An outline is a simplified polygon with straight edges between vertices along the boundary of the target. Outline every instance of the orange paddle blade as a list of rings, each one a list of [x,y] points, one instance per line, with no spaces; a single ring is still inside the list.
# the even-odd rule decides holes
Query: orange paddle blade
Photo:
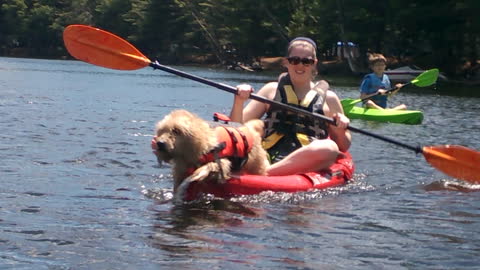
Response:
[[[80,60],[96,65],[108,68],[122,70],[133,70],[142,68],[149,65],[152,62],[127,41],[113,34],[100,29],[84,25],[70,25],[64,30],[63,37],[65,45],[69,53],[74,57]]]
[[[444,145],[442,146],[431,146],[423,147],[423,154],[426,160],[434,167],[452,177],[474,183],[480,183],[480,152],[475,151],[466,147],[455,145]]]

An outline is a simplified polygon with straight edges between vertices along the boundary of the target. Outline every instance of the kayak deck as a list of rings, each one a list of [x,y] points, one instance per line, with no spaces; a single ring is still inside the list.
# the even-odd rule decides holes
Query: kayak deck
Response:
[[[194,182],[189,185],[187,192],[187,200],[192,200],[196,198],[201,194],[212,194],[218,197],[226,198],[243,195],[251,195],[258,194],[265,191],[280,192],[296,192],[307,191],[313,189],[323,189],[343,185],[353,176],[354,166],[350,153],[342,153],[336,161],[329,169],[319,172],[282,176],[241,175],[232,177],[222,184],[211,181],[207,183],[199,182]]]

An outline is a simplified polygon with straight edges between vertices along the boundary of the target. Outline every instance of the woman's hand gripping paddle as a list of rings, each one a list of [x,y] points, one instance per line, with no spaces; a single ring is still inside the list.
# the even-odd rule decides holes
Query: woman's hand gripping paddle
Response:
[[[70,54],[80,60],[96,65],[108,68],[122,70],[134,70],[149,66],[186,78],[232,93],[237,94],[236,88],[189,74],[151,61],[140,52],[132,45],[120,37],[105,31],[85,25],[70,25],[65,30],[63,35],[65,45]],[[480,183],[480,152],[461,146],[453,145],[448,145],[417,147],[409,145],[399,141],[350,126],[349,130],[379,139],[411,150],[417,153],[422,153],[427,161],[434,167],[452,177],[474,183]],[[331,124],[336,124],[333,119],[320,114],[314,113],[260,96],[251,93],[250,98],[280,108],[323,120]],[[428,71],[434,75],[421,75],[409,83],[420,86],[426,86],[436,81],[435,71]]]
[[[407,83],[401,87],[411,84],[415,85],[419,87],[424,87],[429,86],[433,84],[437,81],[439,70],[435,68],[436,69],[431,69],[426,71],[422,73],[414,79]],[[345,99],[341,100],[342,106],[343,107],[345,111],[350,111],[350,110],[354,105],[358,103],[363,102],[372,98],[375,96],[379,95],[379,93],[375,93],[362,99]],[[398,88],[396,87],[394,88],[389,90],[384,94],[387,94],[397,90]]]

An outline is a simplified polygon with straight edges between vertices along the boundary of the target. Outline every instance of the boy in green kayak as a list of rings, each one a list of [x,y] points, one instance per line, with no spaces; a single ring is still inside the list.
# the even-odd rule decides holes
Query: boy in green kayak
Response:
[[[373,72],[365,76],[361,84],[360,89],[360,98],[363,99],[370,97],[372,97],[363,103],[367,108],[383,109],[387,109],[387,95],[391,95],[396,93],[403,85],[399,83],[396,86],[396,91],[388,91],[391,87],[391,83],[389,77],[384,73],[386,66],[387,60],[382,54],[378,54],[374,53],[369,55],[369,65]],[[404,110],[407,108],[405,104],[401,104],[391,109],[400,110]]]

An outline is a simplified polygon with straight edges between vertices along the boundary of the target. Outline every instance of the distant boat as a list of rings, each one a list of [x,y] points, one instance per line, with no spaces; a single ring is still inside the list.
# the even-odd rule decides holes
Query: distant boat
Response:
[[[426,71],[415,66],[405,66],[390,70],[386,70],[384,73],[388,75],[391,81],[397,82],[404,83],[408,82],[412,80],[422,73]],[[447,81],[448,79],[447,77],[442,74],[439,74],[438,79],[443,81]]]

